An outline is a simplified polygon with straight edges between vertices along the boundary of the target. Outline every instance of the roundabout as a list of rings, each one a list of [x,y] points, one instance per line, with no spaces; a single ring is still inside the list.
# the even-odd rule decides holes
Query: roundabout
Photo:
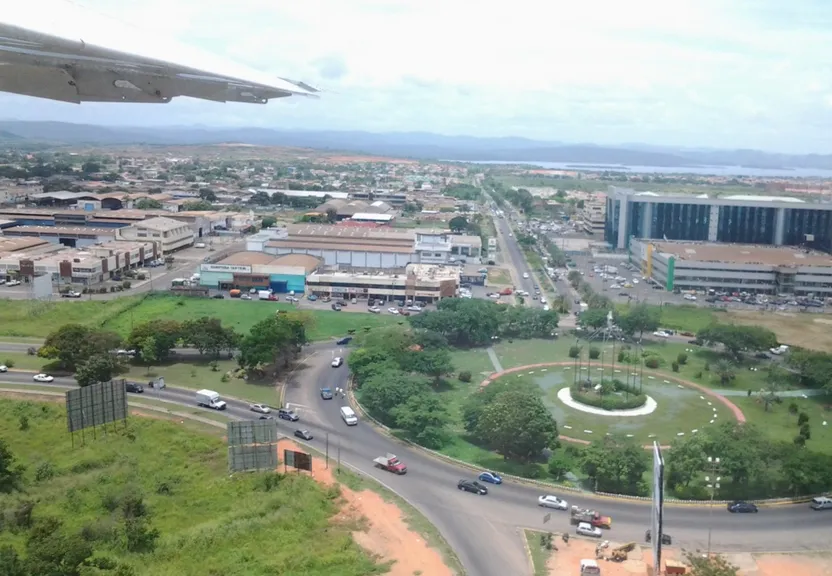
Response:
[[[606,436],[617,436],[627,438],[648,447],[656,440],[665,448],[675,439],[681,439],[725,422],[744,422],[745,418],[741,411],[727,399],[700,385],[655,372],[638,372],[627,366],[600,365],[577,369],[572,362],[559,362],[516,367],[493,375],[483,382],[483,386],[502,379],[532,383],[541,390],[541,398],[557,422],[562,441],[586,444]],[[610,409],[608,405],[598,406],[598,401],[584,402],[584,398],[594,396],[601,383],[613,380],[627,383],[621,387],[642,394],[642,404],[621,409]],[[610,391],[606,396],[621,399],[621,404],[628,405],[621,391]],[[573,396],[574,389],[580,389],[580,395]],[[630,395],[630,404],[639,400]]]

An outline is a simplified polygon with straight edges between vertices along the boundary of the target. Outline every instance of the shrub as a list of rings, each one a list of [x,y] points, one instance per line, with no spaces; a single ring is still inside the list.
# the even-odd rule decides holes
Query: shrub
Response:
[[[808,413],[802,412],[798,415],[798,423],[797,421],[798,426],[801,426],[808,423],[809,419]]]
[[[593,390],[585,390],[578,388],[573,388],[571,391],[572,398],[576,401],[587,405],[607,410],[624,410],[637,408],[643,406],[646,402],[646,395],[640,394],[635,386],[631,385],[629,386],[615,379],[612,383],[606,382],[612,386],[604,386],[604,388],[611,388],[615,393],[600,395]],[[617,393],[629,392],[629,395],[621,395]]]
[[[618,353],[617,358],[618,362],[619,362],[623,363],[628,361],[629,359],[626,354],[625,351],[621,350]]]
[[[470,371],[461,371],[458,375],[458,379],[462,382],[467,383],[471,382],[472,378],[472,375]]]
[[[589,352],[589,358],[592,359],[598,359],[600,356],[601,352],[599,348],[595,347],[590,347]]]
[[[44,481],[49,480],[53,478],[55,474],[54,466],[48,461],[44,461],[36,467],[35,477],[36,481]]]
[[[798,405],[796,402],[792,401],[789,405],[788,409],[789,413],[793,415],[798,413],[799,409]]]
[[[654,357],[650,357],[645,360],[645,366],[652,369],[656,369],[659,368],[659,363],[660,365],[658,358]]]
[[[805,445],[806,441],[805,437],[801,435],[797,435],[793,440],[794,444],[800,447],[806,446]]]
[[[679,372],[679,368],[680,366],[678,361],[674,361],[671,365],[673,373],[674,372]]]
[[[4,365],[8,368],[10,369],[14,367],[15,366],[15,362],[14,360],[9,358],[4,361]]]
[[[704,371],[710,371],[710,366],[708,362],[705,362],[704,367]]]
[[[799,432],[800,436],[804,437],[807,440],[811,439],[811,435],[810,426],[808,422],[800,426]]]
[[[685,353],[679,353],[676,360],[679,365],[684,365],[686,364],[688,359],[688,355]]]
[[[579,346],[574,345],[570,347],[568,354],[570,358],[576,358],[580,355],[581,349]]]
[[[699,371],[694,374],[694,378],[699,379],[701,379],[703,375],[703,372],[701,371]]]

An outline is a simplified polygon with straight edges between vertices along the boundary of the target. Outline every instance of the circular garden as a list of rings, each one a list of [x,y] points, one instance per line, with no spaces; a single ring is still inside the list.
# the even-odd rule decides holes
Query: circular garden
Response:
[[[715,396],[664,375],[639,371],[631,366],[587,365],[582,366],[568,362],[514,368],[495,377],[492,381],[508,379],[515,381],[524,380],[540,388],[542,400],[555,419],[562,437],[580,442],[589,442],[610,435],[623,436],[643,444],[651,444],[654,440],[665,446],[674,439],[688,436],[735,417],[732,411]]]

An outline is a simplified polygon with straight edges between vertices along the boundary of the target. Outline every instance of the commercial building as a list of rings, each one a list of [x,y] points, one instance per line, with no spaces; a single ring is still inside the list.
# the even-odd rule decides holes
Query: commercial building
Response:
[[[460,268],[453,266],[410,264],[405,269],[404,273],[373,273],[324,272],[310,274],[306,280],[308,292],[320,297],[327,297],[349,299],[355,298],[360,300],[377,299],[388,301],[395,300],[416,300],[424,302],[434,302],[440,299],[457,295],[460,282]]]
[[[807,249],[757,245],[700,243],[644,240],[632,239],[629,250],[630,260],[641,267],[642,273],[668,290],[742,292],[772,294],[792,294],[797,296],[832,297],[832,256]]]
[[[770,245],[803,246],[832,249],[832,203],[811,203],[795,198],[763,196],[724,196],[713,198],[706,195],[664,195],[611,186],[607,197],[604,239],[616,249],[626,250],[631,238],[638,238]]]
[[[158,244],[161,254],[167,254],[194,244],[195,235],[190,226],[177,220],[165,217],[158,217],[140,221],[125,227],[117,229],[116,239],[130,241],[143,241],[150,240]]]
[[[2,229],[2,236],[7,237],[29,237],[40,238],[52,243],[72,248],[81,248],[98,243],[113,241],[116,237],[116,229],[110,228],[77,227],[57,226],[15,226]]]
[[[277,293],[304,293],[307,275],[319,268],[322,263],[316,257],[300,254],[290,254],[276,258],[272,255],[261,252],[238,252],[216,263],[200,265],[200,286],[219,290],[240,289],[248,290],[254,288],[260,290],[271,290]]]
[[[279,237],[265,242],[264,251],[276,255],[298,253],[312,255],[322,259],[325,265],[357,269],[403,269],[409,264],[444,264],[455,262],[479,261],[482,250],[481,240],[478,236],[455,235],[446,231],[422,229],[403,229],[380,227],[373,228],[335,225],[289,225]]]

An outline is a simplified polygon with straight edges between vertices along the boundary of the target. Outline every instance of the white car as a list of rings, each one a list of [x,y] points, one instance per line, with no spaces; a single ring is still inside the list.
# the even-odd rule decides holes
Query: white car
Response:
[[[250,411],[252,411],[263,414],[269,414],[271,411],[270,407],[262,404],[250,404]]]
[[[594,527],[590,524],[586,522],[582,522],[577,525],[576,529],[576,533],[580,535],[597,538],[601,538],[602,532],[600,528]]]
[[[331,361],[331,366],[334,368],[340,367],[343,363],[343,359],[340,357],[336,357]]]
[[[538,498],[538,502],[539,506],[549,508],[560,510],[568,510],[568,502],[553,495],[543,495]]]
[[[663,331],[657,331],[653,333],[653,336],[664,338],[668,338],[669,336],[669,334]]]
[[[394,315],[398,315],[399,313],[398,309],[394,308],[395,307],[390,307],[389,309],[388,307],[388,312]]]
[[[5,365],[0,365],[0,373],[4,373],[8,371],[8,367]]]
[[[253,300],[252,296],[249,294],[242,294],[240,298],[242,299],[240,300],[245,300],[249,301]]]
[[[421,312],[422,308],[418,306],[414,305],[408,306],[407,310],[414,312]]]
[[[51,376],[46,374],[40,373],[42,374],[36,374],[33,378],[34,381],[39,382],[53,382],[54,378]]]
[[[529,274],[527,273],[523,273],[523,277],[524,279],[528,279],[529,278]]]
[[[382,311],[381,310],[379,307],[375,306],[370,308],[369,307],[369,312],[374,314],[378,314]]]
[[[12,280],[12,281],[7,282],[6,286],[11,287],[19,286],[21,283],[21,282],[16,280]]]

